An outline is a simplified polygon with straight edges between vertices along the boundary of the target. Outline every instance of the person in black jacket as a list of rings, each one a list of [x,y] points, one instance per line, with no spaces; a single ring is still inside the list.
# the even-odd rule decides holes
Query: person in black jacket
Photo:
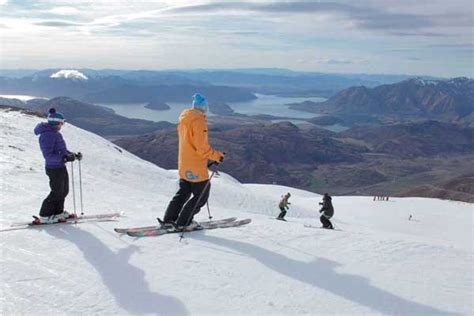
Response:
[[[334,228],[330,220],[330,218],[332,218],[334,214],[334,209],[331,201],[332,199],[329,195],[328,193],[324,193],[323,198],[323,202],[318,204],[323,206],[322,207],[319,212],[322,213],[320,219],[321,223],[323,224],[322,228],[330,229],[334,229]]]

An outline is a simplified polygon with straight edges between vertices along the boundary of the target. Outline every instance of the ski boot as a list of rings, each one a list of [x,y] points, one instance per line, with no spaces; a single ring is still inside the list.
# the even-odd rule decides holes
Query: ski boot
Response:
[[[190,224],[186,226],[183,226],[174,224],[174,230],[179,232],[183,232],[184,231],[188,232],[196,230],[200,230],[203,229],[202,227],[197,221],[193,220],[192,220]]]
[[[202,226],[197,221],[193,220],[191,222],[186,228],[187,231],[197,230],[201,230],[202,228]]]
[[[34,216],[33,224],[36,225],[47,224],[51,224],[58,223],[67,222],[67,219],[62,216],[56,215],[52,215],[47,217],[39,216],[41,217]]]
[[[62,211],[64,212],[54,215],[61,218],[62,218],[66,220],[70,219],[74,219],[76,218],[76,214],[70,213],[66,211]]]
[[[173,222],[164,221],[162,220],[158,217],[157,216],[157,221],[158,221],[161,227],[161,228],[166,229],[175,229],[175,226]]]

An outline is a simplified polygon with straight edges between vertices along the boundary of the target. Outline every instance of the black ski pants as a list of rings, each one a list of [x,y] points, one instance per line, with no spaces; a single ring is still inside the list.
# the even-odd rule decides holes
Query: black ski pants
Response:
[[[180,179],[178,192],[175,195],[170,202],[165,213],[164,220],[166,222],[175,222],[179,226],[185,226],[192,222],[193,216],[200,212],[201,207],[205,205],[208,199],[210,191],[210,184],[209,180],[198,182],[190,182],[183,179]],[[190,198],[192,194],[192,198]]]
[[[280,207],[281,212],[278,217],[278,218],[283,219],[287,212],[285,208],[284,207]]]
[[[53,215],[62,213],[64,210],[64,203],[65,199],[68,194],[69,190],[69,184],[68,173],[66,167],[59,168],[46,168],[46,173],[49,178],[49,183],[51,191],[42,204],[39,215],[43,217],[47,217]]]
[[[324,228],[331,228],[332,230],[333,226],[330,220],[329,220],[324,214],[320,216],[320,220]]]

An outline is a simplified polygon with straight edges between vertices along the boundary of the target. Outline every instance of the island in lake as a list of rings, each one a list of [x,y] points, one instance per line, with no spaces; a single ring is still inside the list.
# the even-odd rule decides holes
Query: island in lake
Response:
[[[164,102],[160,101],[152,101],[145,105],[145,108],[152,109],[152,110],[165,111],[170,109],[170,106]]]

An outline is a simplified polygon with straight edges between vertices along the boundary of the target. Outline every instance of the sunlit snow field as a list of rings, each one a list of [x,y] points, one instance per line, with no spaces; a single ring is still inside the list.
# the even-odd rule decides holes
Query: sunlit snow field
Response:
[[[271,185],[242,184],[226,174],[212,180],[210,209],[215,219],[232,216],[252,219],[252,223],[242,227],[188,233],[180,243],[178,234],[136,239],[116,234],[112,228],[154,224],[156,216],[162,216],[167,204],[177,188],[177,172],[165,170],[136,157],[97,135],[66,124],[62,132],[70,150],[83,152],[82,175],[85,214],[122,211],[127,215],[116,222],[87,223],[72,225],[57,225],[0,233],[0,314],[162,314],[199,315],[218,314],[233,315],[256,314],[288,315],[301,314],[395,314],[402,315],[471,314],[473,310],[473,204],[418,198],[392,198],[389,202],[373,201],[371,197],[334,197],[336,231],[304,227],[304,223],[319,226],[319,195],[291,188]],[[49,191],[43,160],[33,128],[41,119],[16,112],[0,111],[0,227],[7,227],[11,222],[27,220],[37,213],[43,199]],[[291,192],[288,222],[275,221],[280,195]],[[207,209],[203,208],[196,220],[207,220]],[[67,209],[73,211],[72,191],[66,202]],[[76,203],[78,207],[78,177],[76,168]]]

